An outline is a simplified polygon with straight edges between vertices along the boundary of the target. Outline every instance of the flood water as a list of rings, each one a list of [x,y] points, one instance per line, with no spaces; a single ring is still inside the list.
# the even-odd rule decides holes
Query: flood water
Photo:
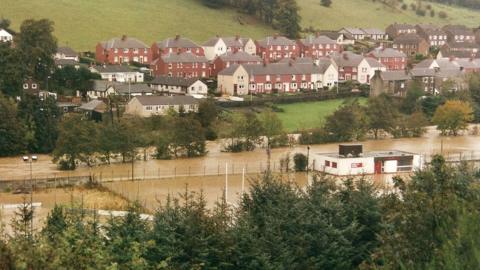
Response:
[[[267,165],[267,155],[265,149],[259,148],[252,152],[234,153],[221,152],[222,146],[219,142],[209,142],[207,146],[209,152],[206,156],[192,159],[158,160],[149,157],[147,161],[139,160],[134,163],[134,176],[138,179],[155,179],[165,177],[217,175],[227,174],[241,174],[244,168],[247,173],[257,173],[265,170]],[[448,155],[461,153],[467,156],[471,153],[480,152],[480,135],[466,135],[454,137],[442,137],[433,127],[429,127],[427,132],[422,138],[410,138],[394,139],[372,140],[360,142],[364,147],[364,151],[399,150],[412,152],[427,155],[443,152],[443,154]],[[100,165],[92,167],[82,166],[73,171],[59,171],[49,155],[38,155],[38,161],[32,166],[33,177],[37,178],[57,176],[93,175],[105,179],[109,178],[120,179],[131,178],[132,167],[131,163],[117,163],[109,165]],[[0,180],[21,180],[30,178],[29,164],[23,162],[21,157],[0,158]],[[292,158],[295,153],[307,153],[307,146],[299,145],[294,147],[280,148],[271,150],[271,169],[280,170],[280,159],[289,154]],[[317,153],[334,152],[338,151],[338,143],[333,144],[311,145],[310,155]],[[293,167],[292,161],[289,168]]]

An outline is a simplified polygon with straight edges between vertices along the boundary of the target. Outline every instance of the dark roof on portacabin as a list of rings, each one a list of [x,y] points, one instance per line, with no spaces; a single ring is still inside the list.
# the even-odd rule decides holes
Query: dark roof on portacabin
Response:
[[[156,76],[150,83],[150,84],[155,85],[161,85],[178,86],[182,86],[186,87],[190,86],[194,83],[200,79],[198,78],[188,78],[178,77],[160,76]]]
[[[137,96],[139,97],[135,97],[143,106],[158,105],[185,105],[198,104],[199,102],[198,100],[190,96]]]

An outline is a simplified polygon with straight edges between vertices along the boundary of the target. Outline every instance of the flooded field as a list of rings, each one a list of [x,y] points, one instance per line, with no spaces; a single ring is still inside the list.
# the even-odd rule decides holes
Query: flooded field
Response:
[[[257,173],[265,170],[267,162],[267,155],[265,149],[259,148],[252,152],[236,153],[223,153],[221,143],[215,142],[208,142],[208,155],[200,158],[172,160],[157,160],[150,158],[146,161],[139,160],[133,165],[134,177],[140,179],[153,179],[183,176],[195,176],[218,175],[224,174],[226,170],[231,174],[240,174],[244,168],[249,173]],[[400,150],[429,155],[443,151],[445,155],[462,153],[466,155],[480,151],[480,136],[468,135],[453,137],[441,137],[438,131],[431,126],[425,136],[418,138],[388,139],[361,142],[364,146],[364,151],[389,150]],[[74,171],[68,172],[58,170],[56,164],[52,163],[50,156],[40,155],[38,161],[33,164],[33,174],[34,178],[58,176],[95,175],[99,178],[108,179],[124,179],[131,178],[132,172],[132,164],[120,163],[90,167],[83,166]],[[21,180],[29,178],[29,166],[22,161],[20,157],[0,158],[0,180]],[[289,153],[293,156],[296,152],[307,153],[307,146],[294,146],[296,147],[273,149],[271,153],[271,164],[273,170],[279,170],[279,160]],[[337,152],[338,143],[334,144],[312,145],[309,153],[332,152]],[[153,154],[153,150],[149,151]]]

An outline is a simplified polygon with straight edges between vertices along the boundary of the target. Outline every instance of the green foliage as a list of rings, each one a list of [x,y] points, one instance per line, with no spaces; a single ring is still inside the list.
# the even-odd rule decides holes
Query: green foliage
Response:
[[[308,165],[307,163],[308,163],[307,157],[304,154],[300,153],[296,153],[293,158],[295,167],[295,171],[299,172],[300,171],[305,171]]]
[[[10,44],[6,42],[0,42],[0,90],[4,94],[8,96],[19,96],[21,93],[22,85],[26,75],[26,68],[22,61],[23,61],[21,53],[18,49],[12,48]]]
[[[380,131],[382,130],[388,133],[391,133],[399,116],[399,114],[393,101],[391,97],[384,95],[379,95],[381,96],[370,98],[368,104],[365,110],[366,115],[368,119],[368,126],[369,130],[373,131],[375,139],[377,139]]]
[[[284,133],[283,125],[281,121],[278,117],[277,114],[267,109],[261,113],[259,119],[263,130],[263,134],[266,138],[267,142],[267,146],[271,148],[275,147],[284,146],[279,140]],[[287,142],[288,144],[288,137]]]
[[[320,3],[322,6],[326,7],[330,7],[332,3],[332,0],[321,0]]]
[[[329,141],[346,141],[359,140],[363,139],[366,134],[367,130],[367,124],[368,122],[365,113],[365,109],[358,103],[359,102],[355,100],[345,104],[336,111],[330,116],[326,118],[324,129],[328,133]]]
[[[465,130],[467,127],[469,122],[473,120],[473,109],[469,103],[457,100],[448,100],[445,104],[437,108],[433,117],[432,122],[437,125],[437,129],[441,131],[443,135],[451,134],[456,136],[460,130]]]
[[[407,93],[405,99],[403,99],[400,109],[403,113],[407,114],[411,114],[419,108],[419,99],[424,95],[424,91],[421,88],[421,84],[416,81],[414,81],[409,87],[407,91]]]
[[[100,74],[89,72],[91,71],[84,67],[77,69],[73,66],[66,66],[62,68],[56,68],[49,81],[49,89],[55,90],[55,92],[60,93],[64,93],[68,90],[77,90],[81,92],[84,97],[88,90],[92,89],[93,85],[92,80],[97,79],[101,79]],[[73,93],[67,93],[70,94],[75,94]]]
[[[256,147],[262,141],[261,136],[264,132],[262,124],[255,112],[248,112],[240,114],[236,114],[231,117],[227,120],[229,123],[228,132],[224,136],[229,139],[229,143],[225,148],[226,151],[233,152],[249,151],[253,151]]]
[[[18,120],[17,115],[17,110],[14,103],[5,97],[0,93],[0,119],[3,119],[0,123],[0,156],[6,156],[17,155],[21,153],[25,148],[25,139],[24,135],[25,133],[24,128]]]

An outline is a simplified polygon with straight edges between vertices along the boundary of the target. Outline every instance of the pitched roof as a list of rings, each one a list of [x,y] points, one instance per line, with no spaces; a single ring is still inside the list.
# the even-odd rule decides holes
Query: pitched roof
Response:
[[[384,71],[380,73],[380,77],[381,76],[383,80],[388,81],[400,81],[409,80],[410,78],[409,74],[404,71]]]
[[[338,39],[339,36],[344,35],[345,35],[346,38],[351,39],[352,39],[352,36],[350,34],[340,33],[336,31],[330,31],[324,30],[326,31],[320,31],[319,34],[320,35],[326,36],[330,38],[335,40]]]
[[[140,48],[145,49],[149,48],[146,44],[139,40],[138,39],[124,36],[120,38],[116,37],[111,39],[107,41],[101,42],[101,46],[102,45],[104,49],[112,49],[135,48]]]
[[[283,75],[318,74],[323,74],[331,64],[330,60],[323,60],[317,66],[314,62],[304,63],[295,63],[292,61],[288,62],[284,62],[265,64],[244,64],[240,65],[236,64],[229,67],[221,71],[218,75],[233,75],[237,69],[241,66],[246,70],[249,75]]]
[[[291,62],[297,64],[311,64],[315,62],[312,57],[298,57],[294,58],[284,58],[277,62],[280,63],[289,63]]]
[[[205,56],[199,56],[194,54],[190,52],[182,52],[184,53],[176,54],[172,53],[162,56],[162,60],[166,63],[183,63],[187,62],[191,63],[192,62],[207,63],[208,61]]]
[[[420,43],[423,39],[418,34],[412,33],[408,33],[406,34],[402,34],[396,37],[393,41],[393,43],[400,44],[416,44]]]
[[[448,33],[454,35],[474,35],[473,30],[463,25],[447,25],[443,27],[443,30]]]
[[[228,48],[229,47],[242,47],[244,46],[244,42],[243,42],[242,38],[238,37],[221,37],[223,41],[224,41]]]
[[[385,35],[385,31],[375,28],[362,28],[363,32],[368,35]]]
[[[76,61],[72,59],[55,59],[54,61],[56,66],[75,66],[80,64]]]
[[[378,61],[374,58],[370,57],[365,57],[365,61],[366,60],[370,67],[375,68],[385,68],[385,65],[384,65]]]
[[[131,94],[138,93],[152,93],[153,91],[148,85],[143,83],[139,84],[130,84],[121,83],[123,84],[118,84],[114,85],[114,88],[116,92],[122,95],[128,95],[130,92]]]
[[[114,85],[119,84],[118,82],[111,82],[104,80],[93,80],[93,90],[99,92],[104,92],[110,87]]]
[[[177,36],[174,38],[168,38],[162,41],[158,42],[156,42],[157,46],[161,49],[170,48],[199,48],[201,47],[194,42],[189,39],[181,37],[182,36]]]
[[[387,27],[391,27],[398,31],[399,30],[415,29],[415,26],[410,24],[402,23],[394,23]]]
[[[224,61],[228,61],[247,62],[262,62],[262,58],[256,55],[252,55],[243,51],[237,51],[235,52],[228,52],[224,54],[219,56],[220,59]]]
[[[344,31],[349,33],[353,35],[363,35],[366,33],[360,28],[354,28],[350,27],[346,27],[344,28],[343,28],[339,31]]]
[[[435,25],[431,24],[418,24],[416,27],[417,29],[423,32],[428,35],[445,35],[446,33],[439,27]]]
[[[339,54],[340,53],[334,53],[331,55],[331,59],[336,63],[338,67],[342,67],[349,66],[355,67],[359,65],[360,63],[364,58],[363,56],[355,54],[354,53],[349,51],[346,51]]]
[[[295,41],[289,39],[283,36],[269,36],[265,38],[257,41],[258,44],[263,47],[272,46],[278,46],[295,45]]]
[[[436,63],[434,59],[427,59],[423,60],[417,64],[416,64],[414,68],[429,68],[433,65],[432,64]]]
[[[62,54],[68,57],[74,57],[78,56],[78,53],[74,51],[74,50],[69,47],[58,47],[57,49],[57,53]]]
[[[435,70],[430,68],[418,68],[416,67],[410,70],[410,75],[413,77],[433,77],[435,74]]]
[[[143,106],[164,105],[183,105],[198,104],[199,102],[198,100],[190,96],[138,96],[133,99],[137,99]]]
[[[160,76],[156,76],[150,83],[150,84],[155,85],[164,85],[175,86],[188,87],[199,80],[199,78],[188,78],[178,77]]]
[[[378,47],[380,48],[376,48],[369,53],[370,54],[377,58],[390,57],[406,57],[406,56],[403,52],[390,48],[386,48]]]
[[[301,39],[300,41],[303,45],[307,46],[321,44],[336,44],[336,40],[334,40],[326,36],[322,35],[317,36],[311,35],[310,35],[304,39]]]

